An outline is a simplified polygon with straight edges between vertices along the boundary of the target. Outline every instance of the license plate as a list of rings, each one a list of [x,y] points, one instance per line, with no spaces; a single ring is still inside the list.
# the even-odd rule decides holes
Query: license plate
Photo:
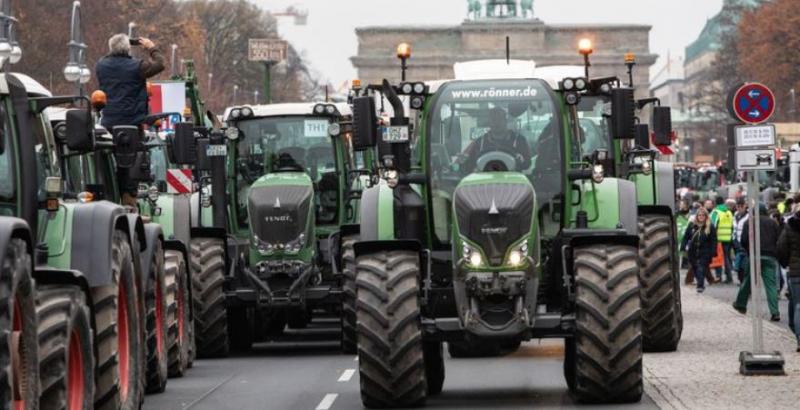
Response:
[[[383,141],[389,143],[403,143],[409,141],[409,128],[406,126],[390,126],[383,129]]]
[[[206,148],[206,155],[209,157],[222,156],[226,156],[227,154],[227,146],[225,145],[208,145]]]

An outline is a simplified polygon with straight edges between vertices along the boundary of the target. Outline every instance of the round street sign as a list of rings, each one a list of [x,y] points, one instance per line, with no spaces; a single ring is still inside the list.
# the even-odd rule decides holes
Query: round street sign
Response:
[[[763,85],[758,83],[747,83],[738,88],[733,94],[731,101],[729,101],[731,112],[735,118],[745,123],[752,124],[757,124],[762,123],[768,120],[774,112],[775,108],[775,99],[774,95],[770,89]]]

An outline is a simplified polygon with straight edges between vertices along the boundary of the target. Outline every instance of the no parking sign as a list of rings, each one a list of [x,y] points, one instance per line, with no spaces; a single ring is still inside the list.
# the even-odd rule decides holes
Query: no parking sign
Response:
[[[734,90],[728,104],[729,111],[733,117],[747,124],[759,124],[768,120],[775,111],[775,99],[774,95],[770,89],[762,84],[758,83],[747,83]]]

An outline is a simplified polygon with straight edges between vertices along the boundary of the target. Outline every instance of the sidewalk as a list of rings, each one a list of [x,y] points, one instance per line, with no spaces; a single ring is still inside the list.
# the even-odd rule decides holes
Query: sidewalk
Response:
[[[800,353],[795,353],[796,343],[794,336],[788,330],[764,320],[764,345],[767,350],[777,350],[782,352],[786,361],[785,369],[788,376],[778,377],[744,377],[739,374],[738,352],[752,349],[752,322],[750,317],[739,314],[727,303],[695,293],[692,288],[682,287],[684,326],[683,336],[677,352],[668,353],[646,354],[643,362],[646,393],[663,409],[797,409],[800,402]]]

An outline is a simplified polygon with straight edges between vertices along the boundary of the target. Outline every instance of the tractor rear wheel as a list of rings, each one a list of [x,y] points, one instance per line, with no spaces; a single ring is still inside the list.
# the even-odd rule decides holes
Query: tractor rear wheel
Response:
[[[576,274],[576,317],[574,383],[573,393],[579,401],[589,403],[626,403],[640,401],[643,391],[642,372],[641,310],[638,275],[639,268],[635,247],[612,245],[594,245],[575,248],[574,263]],[[571,369],[565,375],[569,381]]]
[[[37,314],[39,318],[38,330],[41,362],[40,367],[41,394],[40,409],[68,410],[92,408],[95,389],[94,382],[95,366],[90,313],[85,296],[79,287],[58,285],[39,288],[37,298]]]
[[[342,351],[346,354],[355,354],[357,350],[356,317],[356,274],[354,245],[358,236],[347,236],[342,239],[342,262],[343,284],[342,316],[341,319],[341,345]]]
[[[0,273],[0,407],[13,403],[13,408],[36,409],[39,397],[39,368],[37,336],[35,331],[37,324],[37,318],[35,304],[35,294],[31,271],[31,257],[23,240],[14,238],[7,244]]]
[[[645,352],[664,352],[676,350],[682,334],[682,316],[680,300],[680,278],[677,257],[675,250],[675,233],[671,217],[663,215],[640,215],[638,220],[640,241],[639,256],[641,267],[639,278],[641,288],[643,348]]]
[[[425,373],[427,384],[427,394],[430,396],[441,394],[445,378],[445,367],[443,349],[443,342],[424,342],[423,347],[423,351],[425,367]]]
[[[95,408],[103,410],[111,409],[134,410],[140,408],[142,396],[142,357],[140,321],[138,315],[138,305],[134,263],[132,250],[126,234],[116,229],[112,238],[112,259],[111,284],[104,286],[96,287],[91,290],[94,303],[95,339],[95,347],[97,354],[95,375],[96,379]]]
[[[223,286],[225,278],[225,264],[224,241],[216,238],[199,238],[191,240],[191,259],[190,259],[194,310],[195,338],[198,357],[223,357],[229,354],[229,342],[227,316]]]
[[[361,395],[363,404],[369,408],[408,407],[424,404],[427,391],[420,315],[418,275],[420,270],[419,257],[415,252],[403,251],[389,251],[360,256],[357,260],[357,302],[356,309],[358,328],[358,349]]]
[[[168,332],[165,272],[165,263],[162,243],[159,239],[154,245],[152,259],[150,263],[150,277],[147,278],[145,299],[146,353],[147,357],[146,368],[146,392],[151,393],[160,393],[165,391],[168,377]]]
[[[192,327],[190,304],[189,282],[186,263],[182,252],[175,250],[166,250],[165,255],[165,282],[167,311],[168,345],[168,376],[173,377],[183,377],[188,367],[190,354],[191,336],[189,332]]]

